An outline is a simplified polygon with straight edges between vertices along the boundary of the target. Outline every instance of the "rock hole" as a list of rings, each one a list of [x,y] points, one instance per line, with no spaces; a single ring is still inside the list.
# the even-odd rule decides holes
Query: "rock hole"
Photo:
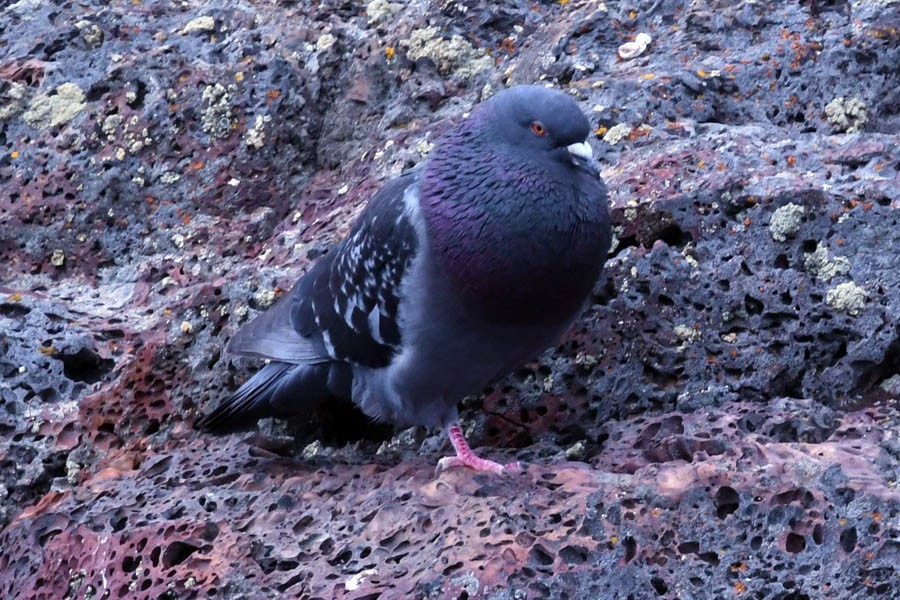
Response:
[[[635,540],[631,537],[627,537],[623,539],[622,543],[625,550],[625,555],[624,560],[626,563],[631,561],[636,555],[636,549],[637,545]]]
[[[141,562],[140,556],[135,557],[127,556],[123,558],[122,564],[122,568],[123,572],[129,573],[133,572],[140,566]]]
[[[568,564],[581,564],[587,562],[588,556],[588,549],[579,545],[569,545],[564,547],[559,551],[559,555],[562,559],[562,560]]]
[[[810,253],[815,251],[819,244],[819,240],[807,239],[802,242],[801,248],[804,253]]]
[[[692,236],[689,232],[683,231],[676,223],[670,223],[657,232],[654,240],[649,240],[647,245],[650,246],[657,240],[661,240],[671,247],[682,247],[694,240]]]
[[[764,307],[763,303],[759,300],[753,297],[746,293],[744,300],[745,308],[749,314],[753,315],[757,315],[762,313]]]
[[[855,526],[842,531],[839,538],[839,542],[842,548],[846,553],[850,553],[855,549],[857,542],[857,534]]]
[[[88,348],[83,347],[73,354],[61,354],[53,356],[63,362],[64,375],[70,380],[88,383],[96,383],[112,370],[115,362],[111,359],[104,359]]]
[[[0,305],[0,315],[8,317],[12,319],[21,319],[31,311],[31,308],[14,303],[4,303]]]
[[[720,519],[723,519],[729,515],[737,511],[739,507],[739,495],[734,488],[727,486],[722,486],[717,492],[716,496],[717,514]]]
[[[162,556],[162,564],[166,569],[182,564],[192,554],[197,551],[198,547],[187,542],[173,542],[167,546],[165,551]]]
[[[818,545],[822,545],[824,538],[824,527],[820,524],[816,524],[813,529],[812,535],[813,541]]]
[[[796,554],[803,551],[806,547],[805,536],[792,532],[787,535],[785,544],[785,548],[788,552]]]
[[[541,566],[551,566],[554,560],[551,554],[540,544],[534,544],[531,549],[528,556],[528,563],[535,564]]]
[[[351,560],[352,556],[352,552],[350,549],[346,549],[334,557],[328,560],[328,563],[333,566],[345,564]]]

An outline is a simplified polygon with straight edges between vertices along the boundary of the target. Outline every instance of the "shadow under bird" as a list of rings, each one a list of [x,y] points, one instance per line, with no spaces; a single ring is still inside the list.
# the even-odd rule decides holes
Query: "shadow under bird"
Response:
[[[239,330],[227,347],[229,352],[271,360],[198,424],[209,431],[246,428],[262,417],[285,417],[302,414],[334,397],[350,399],[369,417],[401,426],[445,427],[457,455],[439,460],[438,470],[457,465],[497,473],[518,468],[517,463],[503,465],[478,457],[468,445],[459,426],[458,403],[554,345],[583,308],[602,269],[611,241],[606,189],[591,155],[589,122],[570,95],[535,85],[507,88],[474,108],[470,115],[441,137],[424,163],[388,182],[370,201],[346,237],[314,265],[278,303]]]

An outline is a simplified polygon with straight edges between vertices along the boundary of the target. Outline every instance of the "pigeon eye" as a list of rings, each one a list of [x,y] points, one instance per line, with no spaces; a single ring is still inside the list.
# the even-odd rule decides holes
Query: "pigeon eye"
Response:
[[[546,134],[546,130],[543,124],[539,121],[533,121],[530,126],[532,133],[537,136],[542,136]]]

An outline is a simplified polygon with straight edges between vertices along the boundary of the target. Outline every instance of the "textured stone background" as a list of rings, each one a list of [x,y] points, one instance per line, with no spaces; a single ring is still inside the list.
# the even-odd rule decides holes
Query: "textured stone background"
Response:
[[[889,0],[770,2],[660,0],[637,2],[283,2],[21,1],[0,8],[0,594],[14,598],[181,597],[438,598],[852,598],[900,596],[900,149],[900,3]],[[196,415],[238,385],[259,364],[224,356],[223,346],[238,326],[270,304],[336,240],[380,183],[423,158],[437,135],[476,102],[506,85],[541,81],[569,90],[592,120],[616,226],[617,245],[589,309],[560,345],[462,405],[471,441],[492,458],[529,462],[522,476],[495,479],[456,470],[434,478],[433,465],[447,449],[439,432],[372,427],[346,406],[293,423],[264,422],[260,433],[215,437],[193,431]],[[643,32],[653,40],[639,56],[622,60],[616,50]]]

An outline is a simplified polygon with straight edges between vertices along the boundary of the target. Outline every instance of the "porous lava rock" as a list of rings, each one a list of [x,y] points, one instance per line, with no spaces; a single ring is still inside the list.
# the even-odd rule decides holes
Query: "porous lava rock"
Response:
[[[813,599],[900,596],[900,154],[900,4],[880,0],[850,2],[594,1],[288,2],[182,3],[165,0],[43,3],[24,0],[0,8],[0,596],[14,598],[657,598]],[[559,345],[461,405],[471,441],[493,459],[528,463],[520,477],[495,478],[452,469],[434,478],[433,465],[448,449],[440,432],[376,426],[344,405],[289,423],[266,421],[257,433],[216,437],[192,429],[198,415],[244,380],[259,363],[225,355],[224,345],[240,325],[273,302],[342,235],[379,184],[425,157],[436,137],[475,103],[507,85],[536,81],[569,91],[589,117],[609,194],[617,241],[591,303]],[[647,33],[651,44],[623,60],[618,48]]]

